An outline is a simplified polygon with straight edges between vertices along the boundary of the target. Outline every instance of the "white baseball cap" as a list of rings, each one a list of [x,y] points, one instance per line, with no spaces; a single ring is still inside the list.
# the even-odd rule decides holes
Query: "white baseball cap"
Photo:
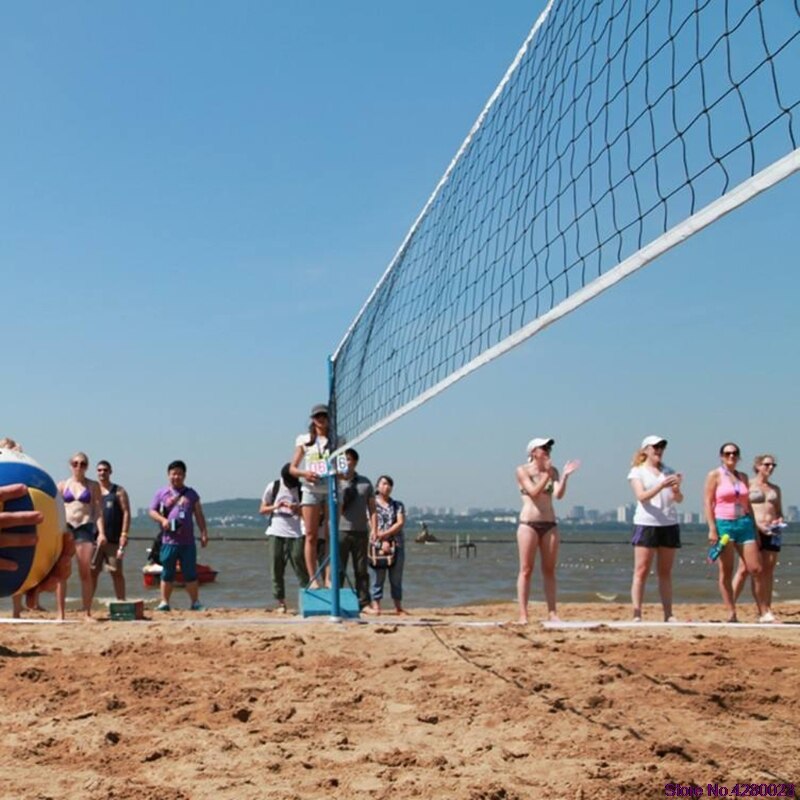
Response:
[[[651,445],[656,445],[662,443],[667,444],[667,440],[665,437],[654,435],[650,435],[645,437],[642,441],[641,446],[641,450]]]
[[[547,438],[534,438],[530,440],[527,446],[527,452],[529,453],[533,450],[540,447],[544,447],[548,445],[553,445],[555,441],[553,438],[549,437]]]

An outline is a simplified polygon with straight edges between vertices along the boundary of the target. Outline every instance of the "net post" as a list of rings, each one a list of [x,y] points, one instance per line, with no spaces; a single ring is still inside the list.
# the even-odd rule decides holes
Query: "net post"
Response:
[[[331,469],[331,464],[329,461],[327,478],[328,482],[329,548],[329,559],[331,574],[331,611],[330,622],[341,622],[339,571],[339,552],[338,548],[339,536],[339,528],[336,471]],[[329,410],[331,420],[335,425],[334,402],[334,362],[331,355],[328,359]],[[335,430],[329,429],[329,448],[331,439],[335,441]]]

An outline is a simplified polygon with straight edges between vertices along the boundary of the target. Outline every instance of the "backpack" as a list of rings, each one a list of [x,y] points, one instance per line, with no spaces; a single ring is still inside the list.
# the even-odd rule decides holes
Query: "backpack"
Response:
[[[275,479],[271,487],[272,503],[274,507],[278,491],[282,480],[279,478]],[[268,519],[267,528],[269,528],[272,524],[275,513],[274,508]],[[292,493],[293,499],[295,490],[288,487],[286,487],[289,492]],[[298,502],[300,498],[300,490],[297,488]]]

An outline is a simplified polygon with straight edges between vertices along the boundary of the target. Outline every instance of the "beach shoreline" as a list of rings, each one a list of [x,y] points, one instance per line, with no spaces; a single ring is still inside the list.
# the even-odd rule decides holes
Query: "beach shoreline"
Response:
[[[463,798],[467,800],[521,800],[534,797],[664,797],[667,783],[690,785],[791,782],[798,775],[797,718],[800,696],[800,604],[779,604],[777,610],[789,625],[550,630],[537,623],[546,615],[543,604],[533,603],[530,626],[514,626],[513,603],[413,610],[409,619],[388,614],[366,623],[331,624],[325,616],[306,621],[256,609],[177,610],[142,622],[108,622],[59,625],[0,625],[0,672],[3,682],[4,797],[207,800],[282,798]],[[631,609],[622,603],[562,604],[564,620],[628,620]],[[709,622],[722,616],[722,605],[681,607],[694,620]],[[647,606],[645,618],[659,621],[659,607]]]

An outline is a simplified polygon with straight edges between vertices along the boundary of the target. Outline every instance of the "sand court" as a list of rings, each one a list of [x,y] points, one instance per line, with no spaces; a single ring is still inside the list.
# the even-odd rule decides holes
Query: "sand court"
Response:
[[[800,626],[651,626],[548,629],[537,623],[524,627],[508,624],[516,609],[510,604],[449,609],[424,609],[409,620],[384,616],[367,624],[297,623],[255,610],[180,612],[146,621],[2,626],[0,653],[5,731],[0,747],[4,769],[3,796],[47,798],[198,798],[465,798],[469,800],[521,800],[533,797],[663,797],[666,784],[790,783],[798,773],[800,682]],[[566,605],[561,609],[565,620],[626,621],[629,608],[610,604]],[[720,614],[719,607],[679,606],[680,615],[710,622]],[[788,623],[800,623],[800,605],[787,604],[778,609]],[[536,604],[532,619],[542,618],[544,609]]]

